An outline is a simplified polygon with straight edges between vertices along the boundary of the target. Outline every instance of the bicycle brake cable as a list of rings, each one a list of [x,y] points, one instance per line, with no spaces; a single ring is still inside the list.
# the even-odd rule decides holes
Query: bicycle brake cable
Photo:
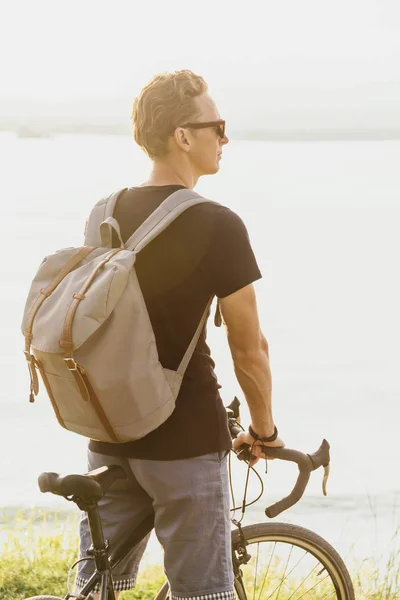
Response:
[[[242,512],[240,520],[235,522],[239,523],[243,520],[246,508],[254,504],[262,497],[264,490],[264,484],[262,479],[257,471],[250,465],[249,461],[246,461],[248,466],[246,476],[246,480],[242,504],[239,508],[235,506],[235,501],[232,478],[231,461],[231,452],[229,455],[229,473],[230,489],[233,506],[231,510],[233,513],[232,520],[235,521],[235,511],[241,509]],[[257,498],[249,503],[246,503],[249,480],[250,470],[252,470],[256,475],[259,481],[261,486],[261,490]],[[255,444],[255,440],[251,447],[250,451],[252,451]],[[244,430],[242,426],[238,423],[239,426]]]

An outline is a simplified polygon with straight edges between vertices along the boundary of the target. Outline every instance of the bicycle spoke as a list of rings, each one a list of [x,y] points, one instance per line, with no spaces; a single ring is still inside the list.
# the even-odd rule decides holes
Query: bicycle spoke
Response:
[[[270,558],[265,576],[264,577],[263,584],[259,595],[258,600],[261,600],[261,596],[266,582],[270,567],[273,556],[276,548],[277,542],[275,542],[274,545]]]
[[[286,574],[287,566],[289,562],[293,548],[293,545],[291,545],[291,550],[290,548],[289,556],[286,563],[284,572],[283,577],[280,583],[274,590],[271,595],[266,599],[269,600],[275,592],[279,587],[278,595],[276,599],[277,600],[278,600],[280,592],[281,587],[283,583],[287,577]]]
[[[286,593],[291,594],[284,600],[299,600],[305,597],[330,576],[328,573],[308,589],[302,592],[305,583],[314,575],[318,576],[325,571],[326,573],[326,568],[311,554],[305,549],[302,554],[295,564],[288,570],[295,546],[292,544],[288,555],[283,573],[279,582],[270,593],[266,600],[279,600],[283,588],[283,584],[288,581],[292,574],[306,557],[311,558],[317,562],[308,572],[297,585],[293,592],[289,589]],[[257,596],[257,600],[261,600],[268,578],[273,558],[276,553],[278,542],[274,542],[273,548],[269,555],[268,565],[260,588]],[[262,556],[260,549],[260,542],[257,542],[257,552],[254,556],[255,560],[255,568],[253,576],[253,600],[256,598],[257,582]],[[336,591],[328,591],[328,595],[318,600],[324,600],[331,597]],[[302,596],[295,596],[299,591]]]
[[[283,582],[285,581],[290,573],[287,576],[286,573],[287,569],[292,553],[293,549],[293,545],[292,544],[289,554],[285,567],[284,575],[279,588],[278,595],[276,600],[278,600]]]
[[[318,563],[317,563],[310,573],[304,578],[288,599],[288,600],[292,600],[291,599],[299,589],[318,567]],[[294,568],[295,568],[308,553],[306,550],[303,555]],[[293,570],[292,568],[292,570],[291,573]]]
[[[252,526],[244,529],[250,560],[241,563],[241,587],[235,583],[238,600],[308,600],[354,600],[350,579],[345,580],[340,576],[347,573],[344,566],[337,568],[337,563],[331,560],[331,555],[337,561],[333,549],[323,540],[314,540],[315,533],[308,536],[307,530],[284,524],[278,524],[270,527],[266,525]],[[328,554],[332,549],[332,555]]]
[[[329,574],[328,574],[320,581],[319,581],[313,586],[303,594],[299,597],[295,599],[297,600],[301,600],[303,598],[310,592],[321,584],[325,579],[329,577]]]
[[[325,596],[322,600],[328,600],[326,599],[332,596],[332,594],[336,594],[336,590],[334,590],[329,594],[327,595],[329,596]]]
[[[255,572],[254,585],[253,596],[253,600],[255,600],[256,585],[257,577],[258,566],[259,554],[259,548],[260,544],[258,542],[257,547],[257,552],[256,565]]]

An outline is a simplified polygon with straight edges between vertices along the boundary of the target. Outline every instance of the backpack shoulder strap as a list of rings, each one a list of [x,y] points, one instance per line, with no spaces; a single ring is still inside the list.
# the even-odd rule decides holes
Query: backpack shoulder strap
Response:
[[[194,352],[203,330],[206,324],[209,313],[213,299],[213,297],[211,297],[208,302],[197,328],[189,345],[185,353],[177,370],[178,373],[183,376],[190,361]]]
[[[165,229],[173,221],[183,212],[192,206],[202,203],[209,202],[215,203],[201,196],[192,190],[188,189],[182,189],[175,192],[162,202],[162,203],[139,227],[125,243],[125,248],[136,253],[140,252],[143,248]]]
[[[190,207],[201,203],[210,202],[214,204],[219,204],[203,197],[192,190],[188,189],[181,189],[170,195],[144,222],[125,243],[125,249],[130,250],[137,254],[172,222],[181,214]],[[213,297],[213,295],[209,300],[199,323],[191,341],[176,372],[183,376],[193,354],[202,332],[206,324]]]
[[[84,245],[87,246],[100,246],[102,245],[100,233],[100,226],[108,217],[112,217],[117,200],[119,197],[127,188],[122,189],[102,199],[96,203],[92,210],[86,226]]]

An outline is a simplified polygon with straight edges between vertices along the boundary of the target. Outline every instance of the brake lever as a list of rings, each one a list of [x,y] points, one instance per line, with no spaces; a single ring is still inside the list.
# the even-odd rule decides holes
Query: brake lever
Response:
[[[323,477],[322,486],[323,495],[327,497],[327,482],[329,477],[330,471],[330,446],[328,442],[324,439],[320,447],[317,451],[312,454],[308,454],[312,464],[314,470],[319,468],[320,466],[324,466],[324,473]]]
[[[324,473],[323,477],[322,486],[323,495],[326,496],[327,496],[327,482],[329,477],[330,471],[330,464],[324,466]]]
[[[249,461],[253,458],[257,458],[255,456],[251,454],[250,447],[249,445],[245,444],[243,444],[243,445],[239,447],[236,453],[237,458],[242,461]]]

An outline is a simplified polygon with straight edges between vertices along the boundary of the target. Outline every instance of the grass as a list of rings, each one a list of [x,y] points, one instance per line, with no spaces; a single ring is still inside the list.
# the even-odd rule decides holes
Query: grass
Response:
[[[0,600],[23,600],[31,596],[42,594],[64,597],[67,591],[68,571],[78,555],[78,514],[67,511],[50,511],[43,509],[1,509],[0,514],[0,533],[7,530],[8,536],[0,554]],[[143,569],[139,575],[136,589],[120,594],[121,600],[151,600],[166,580],[161,566],[149,565]],[[73,583],[74,574],[70,578]],[[42,531],[49,531],[48,535]]]
[[[399,600],[400,596],[400,550],[398,547],[398,542],[400,538],[400,530],[396,530],[389,544],[388,550],[385,557],[380,557],[377,559],[366,559],[358,566],[353,583],[355,588],[358,592],[357,598],[368,600]]]
[[[38,536],[34,538],[29,534],[22,539],[12,536],[6,543],[0,557],[0,600],[22,600],[26,598],[44,593],[57,596],[64,597],[67,590],[66,584],[69,568],[76,559],[78,539],[64,533],[53,536]],[[121,594],[121,600],[148,600],[152,599],[165,580],[161,566],[147,566],[140,575],[135,589]]]
[[[49,513],[13,515],[13,531],[9,536],[0,554],[0,600],[20,600],[43,593],[63,597],[66,593],[66,585],[69,568],[76,558],[78,545],[77,532],[77,517],[71,514],[59,515]],[[357,600],[400,600],[400,552],[397,548],[399,532],[395,533],[385,562],[369,559],[362,562],[352,571],[354,585]],[[141,570],[136,588],[121,594],[121,600],[149,600],[153,598],[165,579],[160,565],[150,565]],[[282,565],[276,564],[268,577],[269,582],[276,578]],[[37,533],[38,525],[43,533],[47,528],[52,532],[58,529],[57,533],[49,535]],[[5,518],[0,519],[0,529],[10,525]],[[307,598],[318,600],[321,596],[307,595]],[[280,596],[285,599],[283,587]]]

